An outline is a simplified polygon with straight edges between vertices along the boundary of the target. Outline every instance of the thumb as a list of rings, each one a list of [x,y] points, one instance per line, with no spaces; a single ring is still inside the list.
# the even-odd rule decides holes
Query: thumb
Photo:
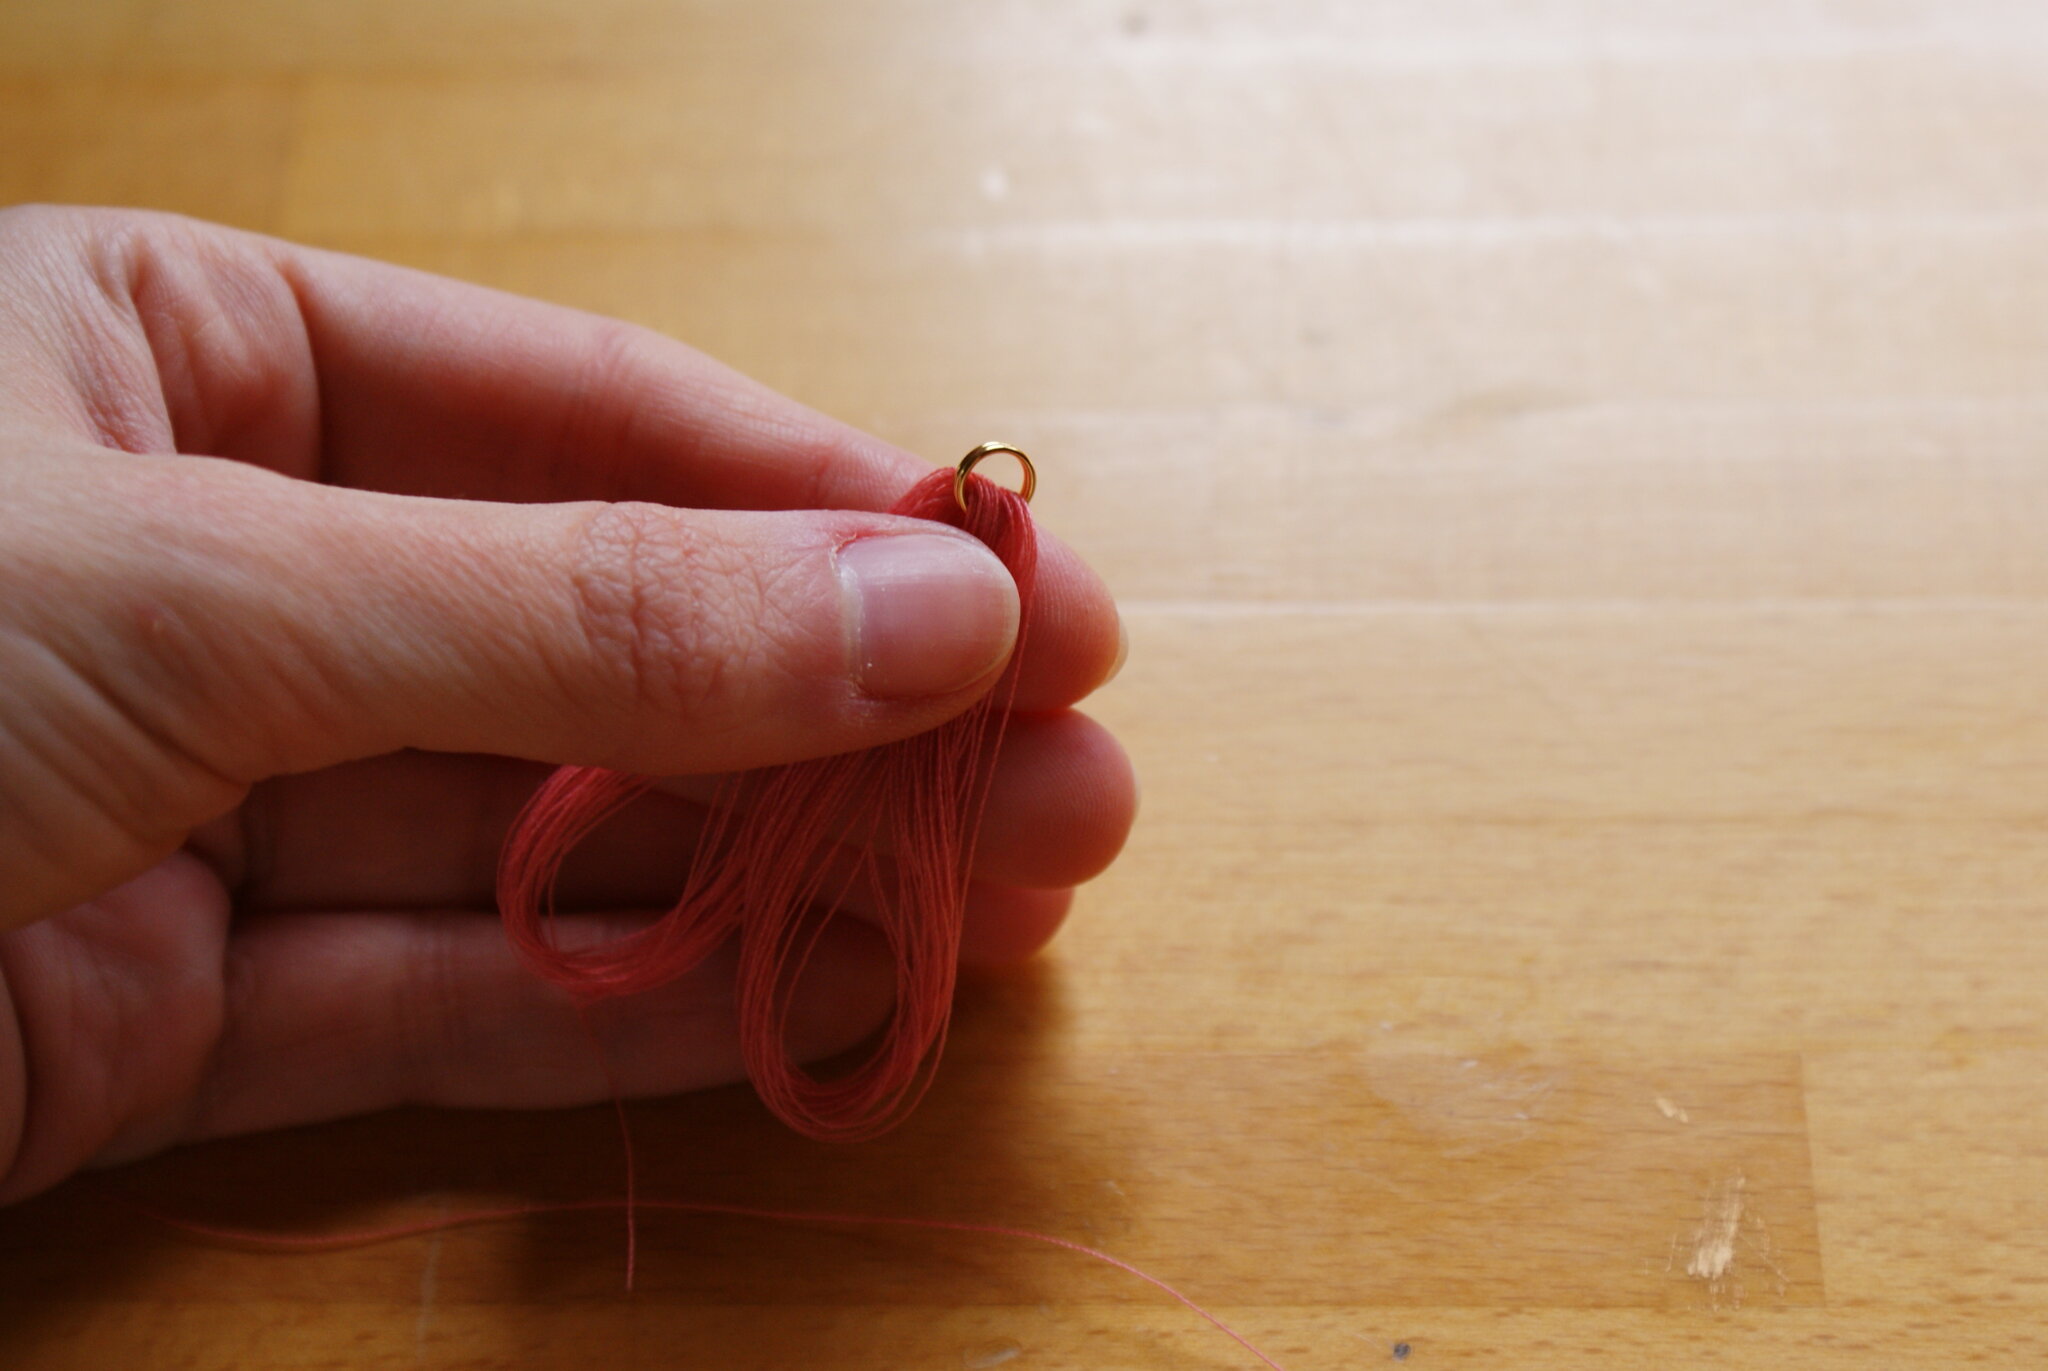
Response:
[[[641,504],[518,505],[405,497],[326,487],[211,458],[118,463],[123,470],[89,497],[90,551],[61,558],[64,587],[45,626],[69,661],[144,735],[238,783],[408,747],[483,752],[659,773],[737,770],[870,746],[930,728],[978,699],[1006,663],[1019,623],[1018,591],[1000,561],[974,537],[935,523],[872,513],[696,511]]]
[[[974,537],[939,524],[872,513],[705,511],[639,504],[514,505],[410,498],[287,483],[211,586],[214,622],[240,625],[261,680],[310,705],[304,731],[278,760],[298,768],[403,747],[497,753],[655,773],[726,772],[867,747],[922,731],[961,711],[987,689],[1009,657],[1019,622],[1018,592],[1001,562]]]

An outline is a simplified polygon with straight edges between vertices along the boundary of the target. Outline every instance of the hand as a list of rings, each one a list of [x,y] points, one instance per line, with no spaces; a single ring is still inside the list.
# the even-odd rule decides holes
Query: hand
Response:
[[[128,1159],[176,1142],[411,1103],[532,1108],[601,1099],[606,1083],[572,1008],[513,961],[490,909],[495,853],[513,814],[552,764],[579,762],[659,775],[706,775],[869,746],[926,729],[966,707],[1000,672],[1016,629],[1016,590],[994,557],[966,535],[876,513],[929,468],[644,330],[446,280],[166,216],[32,208],[0,212],[0,1003],[0,1202],[36,1192],[83,1165]],[[1105,680],[1119,655],[1118,616],[1098,579],[1048,537],[1013,729],[978,856],[964,955],[983,962],[1027,956],[1057,928],[1070,892],[1114,857],[1134,813],[1130,769],[1113,739],[1067,707]],[[665,991],[604,1005],[594,1017],[624,1091],[668,1093],[738,1076],[728,962],[716,959]],[[668,904],[686,864],[692,801],[662,794],[598,837],[561,892],[581,936],[600,937]],[[877,935],[842,919],[811,963],[791,1044],[812,1057],[850,1046],[888,1012],[891,970]]]

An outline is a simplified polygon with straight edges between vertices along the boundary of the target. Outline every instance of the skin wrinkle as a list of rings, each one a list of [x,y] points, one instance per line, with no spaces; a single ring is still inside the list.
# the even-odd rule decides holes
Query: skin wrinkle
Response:
[[[152,264],[134,250],[142,230],[125,225],[113,233],[90,242],[87,260],[98,298],[127,329],[91,340],[92,356],[82,346],[71,349],[75,384],[89,405],[94,427],[92,436],[105,445],[139,455],[159,455],[175,452],[166,379],[154,365],[141,365],[147,354],[147,330],[136,301],[150,281]]]
[[[852,658],[842,616],[832,616],[841,631],[829,673],[820,662],[814,670],[799,669],[795,664],[762,650],[768,642],[797,642],[818,616],[794,614],[789,606],[811,599],[818,577],[810,556],[768,564],[750,559],[744,564],[752,585],[753,603],[759,607],[757,618],[767,629],[749,643],[750,659],[738,664],[744,676],[773,676],[782,683],[801,691],[815,678],[850,670]],[[838,588],[837,551],[844,543],[835,543],[829,553],[821,549],[811,556],[826,558],[835,596]]]
[[[290,435],[317,433],[317,397],[312,396],[310,347],[294,294],[272,265],[266,262],[260,272],[243,263],[225,261],[217,285],[228,306],[220,317],[237,363],[236,381],[243,387],[248,415],[235,416],[236,406],[229,404],[228,441],[219,444],[226,453],[251,462],[269,461],[274,469],[289,475],[303,475],[312,458]],[[277,367],[261,354],[257,338],[266,337],[297,354],[294,366]]]
[[[198,1071],[198,1083],[187,1103],[175,1137],[192,1141],[204,1137],[207,1121],[221,1116],[229,1104],[229,1089],[236,1082],[222,1067],[233,1044],[237,1025],[249,1021],[245,1010],[254,997],[261,966],[247,951],[246,940],[229,937],[224,940],[220,966],[220,1025]]]
[[[106,830],[94,835],[94,846],[107,849],[110,834],[128,846],[130,863],[155,858],[176,850],[183,830],[145,817],[146,799],[159,793],[163,782],[139,783],[147,771],[149,748],[134,749],[132,738],[156,742],[138,721],[125,715],[111,695],[98,689],[53,643],[16,634],[18,652],[33,652],[75,683],[71,691],[59,686],[53,691],[67,701],[64,717],[73,721],[73,732],[103,743],[113,729],[126,725],[130,737],[116,739],[111,750],[82,745],[59,729],[45,730],[43,737],[67,744],[60,759],[27,739],[18,739],[23,755],[43,760],[51,787],[59,793],[68,790],[80,799],[80,809],[104,823]],[[81,766],[90,766],[104,780],[96,786],[79,787],[74,783]],[[80,703],[90,717],[94,705],[105,707],[102,717],[77,718]],[[35,846],[37,852],[59,845],[54,836]],[[124,802],[112,807],[103,802],[111,792]],[[209,775],[200,769],[189,773],[203,780]],[[175,769],[179,759],[175,752],[167,755]]]
[[[95,1154],[115,1139],[126,1111],[124,1093],[116,1088],[119,1065],[143,1060],[148,1054],[131,1051],[133,1015],[126,1012],[127,997],[117,983],[127,953],[106,936],[114,917],[107,900],[95,900],[72,912],[68,924],[50,923],[27,931],[38,936],[0,945],[0,966],[10,984],[33,989],[32,1011],[16,1018],[27,1064],[26,1126],[20,1148],[0,1180],[0,1186],[13,1185],[19,1168],[53,1149]],[[40,1097],[55,1094],[65,1109],[35,1108]],[[61,1087],[52,1092],[39,1083],[61,1079]],[[127,891],[113,891],[107,899],[119,902]],[[30,958],[26,969],[13,959],[16,954]]]
[[[288,255],[271,252],[270,264],[286,287],[293,304],[292,317],[298,327],[296,339],[301,346],[304,363],[300,373],[305,380],[309,449],[301,454],[303,469],[300,474],[313,483],[325,484],[329,476],[325,454],[330,452],[332,416],[324,401],[326,387],[322,358],[313,341],[309,291],[298,261]]]
[[[269,764],[278,772],[298,772],[344,748],[360,756],[390,751],[412,743],[421,723],[414,711],[370,716],[359,703],[365,693],[389,694],[365,680],[366,667],[395,667],[407,677],[454,680],[487,664],[460,659],[427,660],[423,646],[446,650],[446,645],[409,638],[416,603],[423,598],[468,606],[488,595],[503,594],[503,583],[488,580],[491,569],[482,553],[464,556],[465,547],[430,544],[418,555],[429,560],[416,569],[416,587],[396,585],[381,577],[366,577],[362,593],[345,606],[329,606],[319,585],[297,586],[290,565],[256,569],[314,600],[308,609],[281,614],[263,625],[262,641],[248,643],[247,659],[277,667],[260,686],[271,709],[287,697],[296,710],[291,726],[267,741]],[[363,511],[340,512],[340,517],[323,517],[326,501],[353,503],[375,498],[372,494],[315,488],[292,492],[288,508],[295,521],[292,561],[316,563],[340,576],[364,560],[365,550],[357,541],[368,519]],[[336,652],[328,620],[344,610],[352,626],[352,642],[370,635],[407,650],[390,662],[366,661]],[[470,711],[494,708],[498,702],[482,691],[460,706]],[[441,528],[456,539],[464,535],[460,523]]]
[[[132,1062],[150,1059],[159,1041],[155,1000],[176,998],[180,986],[166,983],[166,977],[144,975],[138,984],[130,958],[117,949],[113,955],[103,954],[86,962],[93,983],[80,1000],[87,1005],[98,1003],[98,1020],[104,1025],[101,1048],[89,1056],[94,1062]],[[114,1070],[101,1072],[98,1085],[101,1142],[93,1150],[101,1155],[117,1147],[127,1130],[153,1121],[154,1109],[135,1110],[116,1088]],[[152,1073],[133,1082],[145,1092],[164,1089],[169,1084]],[[69,1046],[86,1039],[80,1033]],[[152,980],[163,990],[154,992]],[[138,999],[145,1002],[138,1013]]]
[[[114,833],[104,834],[99,823],[102,816],[92,797],[74,786],[71,776],[22,744],[17,755],[30,761],[15,777],[18,782],[44,785],[38,797],[44,801],[34,813],[16,801],[0,802],[0,816],[5,818],[15,857],[10,883],[14,891],[60,888],[71,874],[72,863],[92,858],[142,861],[144,849],[125,846],[118,825],[107,825]]]
[[[714,717],[735,707],[755,705],[761,686],[782,678],[810,695],[818,682],[837,679],[846,669],[843,651],[833,651],[831,662],[812,660],[813,649],[787,628],[800,622],[774,593],[776,585],[816,587],[824,548],[804,545],[763,558],[731,543],[721,529],[704,530],[668,508],[640,501],[600,505],[584,522],[573,559],[579,621],[598,658],[618,661],[646,715],[664,718]],[[745,633],[728,633],[732,624],[746,625]],[[801,597],[814,608],[816,590]]]
[[[193,602],[215,637],[211,662],[201,662],[188,676],[189,690],[166,692],[187,702],[191,731],[216,734],[222,752],[218,769],[248,784],[274,772],[300,769],[300,758],[324,752],[339,731],[337,700],[346,699],[346,684],[333,674],[313,644],[290,616],[268,615],[246,626],[231,628],[233,606],[261,596],[265,582],[261,567],[250,574],[222,555],[208,554],[209,566],[194,577],[222,595],[194,591]],[[150,673],[151,682],[162,683],[161,671]],[[203,642],[205,629],[194,633]]]
[[[180,590],[185,583],[218,578],[225,519],[217,492],[180,463],[142,471],[138,490],[117,491],[115,509],[90,536],[93,555],[81,561],[90,569],[74,585],[62,580],[66,559],[62,546],[45,550],[46,583],[55,580],[65,592],[46,606],[47,623],[38,640],[59,653],[76,685],[60,695],[88,692],[98,695],[136,730],[210,783],[237,788],[248,782],[233,757],[205,754],[185,744],[192,716],[220,708],[221,654],[184,610]],[[117,593],[128,569],[146,556],[157,561],[159,586],[151,594]],[[109,613],[82,619],[64,607],[79,598],[105,600]],[[182,545],[178,531],[195,525],[188,513],[203,514],[199,545]],[[112,465],[98,458],[95,476],[114,474]]]
[[[172,860],[190,863],[190,876],[197,886],[193,899],[205,898],[211,917],[204,947],[188,947],[188,977],[182,989],[187,1014],[208,1016],[200,1050],[190,1056],[183,1089],[158,1100],[157,1111],[164,1117],[154,1130],[155,1143],[145,1150],[154,1152],[188,1134],[201,1086],[210,1072],[228,1025],[224,981],[227,949],[231,945],[234,916],[233,897],[216,873],[196,856],[184,853]],[[152,1034],[160,1032],[162,1015],[154,1012],[146,1016],[145,1029]],[[151,977],[150,966],[137,968],[146,983]]]
[[[22,251],[0,260],[25,287],[0,304],[7,325],[24,333],[32,344],[30,374],[36,378],[38,389],[56,401],[32,407],[31,412],[62,414],[61,429],[68,435],[121,446],[125,405],[102,413],[110,398],[107,386],[111,355],[96,365],[87,356],[90,334],[103,330],[104,320],[92,304],[96,298],[118,318],[126,315],[119,290],[107,285],[105,256],[95,239],[70,222],[67,216],[43,205],[0,210],[0,231],[22,221],[49,226],[48,235],[21,235]],[[83,284],[85,309],[72,314],[63,328],[62,286]],[[161,396],[157,378],[132,375],[122,369],[120,391],[134,387]],[[146,443],[131,450],[153,450]]]
[[[137,423],[127,408],[102,385],[105,370],[110,369],[115,359],[97,359],[77,354],[71,360],[75,391],[82,406],[85,436],[98,445],[138,455],[157,455],[169,449],[168,431],[162,427],[145,421]]]
[[[81,693],[104,704],[118,722],[150,745],[137,753],[145,756],[151,749],[170,766],[170,775],[157,785],[147,788],[153,793],[192,793],[194,804],[208,815],[225,812],[245,795],[249,782],[231,774],[186,744],[175,725],[155,717],[137,700],[125,698],[122,692],[87,670],[82,662],[61,657]],[[176,831],[181,834],[185,828],[182,815],[171,815]],[[130,831],[146,835],[146,827]],[[176,849],[174,840],[165,851]]]
[[[68,339],[46,341],[36,337],[45,326],[32,315],[25,319],[0,314],[0,328],[17,329],[34,341],[45,343],[41,349],[0,345],[0,395],[21,413],[8,417],[18,422],[22,436],[38,444],[62,445],[91,439],[95,431],[90,402],[76,383],[68,354]],[[0,312],[5,310],[8,302],[0,300]]]
[[[348,1034],[361,1026],[356,1021],[337,1024],[321,1003],[313,1003],[291,1037],[253,1038],[247,1026],[275,1020],[275,1001],[269,973],[295,971],[257,953],[263,949],[269,921],[276,915],[243,916],[243,936],[229,938],[222,985],[223,1028],[210,1054],[208,1103],[182,1137],[188,1141],[221,1134],[220,1120],[263,1107],[269,1092],[261,1087],[266,1066],[295,1057],[311,1061],[349,1058]],[[390,997],[384,1010],[364,1019],[403,1023],[409,1018],[398,998]],[[337,962],[328,938],[302,950],[303,960]],[[392,1080],[372,1093],[393,1108],[405,1101]],[[399,1059],[395,1056],[380,1063],[385,1072],[396,1071]],[[409,1053],[412,1033],[398,1035]],[[301,1083],[292,1080],[285,1088],[297,1089]]]
[[[10,1031],[0,1030],[0,1187],[11,1174],[24,1140],[26,1126],[34,1100],[26,1047],[27,1025],[16,1004],[10,982],[7,945],[0,940],[0,1024]],[[15,1098],[23,1103],[18,1112],[9,1110],[5,1104]]]
[[[123,236],[120,250],[128,268],[121,284],[126,297],[110,301],[128,317],[150,354],[159,387],[155,406],[168,421],[169,433],[165,447],[173,452],[206,451],[206,445],[192,446],[191,417],[196,410],[206,430],[206,397],[197,383],[188,319],[208,303],[191,294],[188,282],[174,281],[160,288],[159,281],[169,270],[149,250],[142,234]],[[161,294],[176,302],[175,315],[160,304],[153,304]],[[185,397],[174,404],[173,395]]]
[[[24,974],[36,958],[39,938],[0,938],[0,983],[9,988],[8,1003],[15,1059],[19,1062],[20,1105],[10,1120],[4,1098],[0,1098],[0,1120],[7,1120],[6,1133],[12,1137],[12,1145],[0,1158],[0,1195],[13,1184],[22,1162],[36,1141],[37,1122],[48,1115],[46,1073],[37,1069],[42,1040],[55,1017],[41,1000],[59,990],[48,977],[26,978]],[[39,1002],[31,1006],[11,992],[15,985],[32,986]]]
[[[772,397],[745,391],[719,396],[719,410],[708,417],[685,402],[692,398],[657,380],[661,372],[648,353],[666,340],[642,326],[607,320],[596,327],[598,359],[562,421],[554,451],[577,454],[578,459],[618,473],[630,490],[634,478],[628,456],[637,450],[636,437],[649,429],[660,435],[659,445],[672,453],[677,466],[686,469],[724,444],[732,432],[749,424],[809,459],[809,477],[803,492],[788,505],[799,508],[835,508],[847,503],[844,476],[850,464],[847,443],[834,434],[821,434],[811,417],[791,418],[782,406],[770,406]],[[614,382],[620,391],[652,391],[655,403],[629,408],[610,425],[583,432],[590,423],[590,396],[603,392],[590,380]],[[865,504],[870,508],[884,507],[891,497],[878,488]],[[703,500],[685,489],[682,505],[721,503]],[[905,483],[917,473],[905,473]]]
[[[266,408],[276,405],[285,382],[275,375],[268,386],[254,375],[243,326],[234,316],[230,288],[235,283],[224,267],[172,285],[159,284],[177,270],[175,266],[155,263],[150,247],[138,242],[138,251],[152,261],[150,278],[137,284],[136,311],[159,374],[177,381],[165,387],[166,407],[171,419],[173,445],[179,453],[241,458],[248,444],[236,439],[235,430],[261,429]]]
[[[584,708],[589,697],[590,683],[588,675],[570,655],[559,650],[559,645],[551,642],[545,632],[533,632],[529,663],[536,668],[549,697],[567,701],[572,708]],[[569,602],[568,612],[572,617],[580,614],[581,591],[569,578],[555,593]]]
[[[631,408],[607,416],[594,397],[615,393],[628,385],[642,371],[645,342],[637,326],[614,322],[596,328],[594,347],[571,388],[555,430],[539,447],[542,452],[575,454],[615,471],[621,464],[620,455],[633,450],[631,441],[639,412]]]
[[[186,783],[170,780],[159,793],[189,793],[192,797],[191,808],[207,818],[224,812],[242,800],[253,780],[226,770],[184,742],[175,723],[154,718],[145,706],[100,683],[81,677],[81,685],[102,700],[123,725],[148,742]],[[185,815],[175,815],[179,831],[186,829]]]
[[[408,961],[406,976],[392,982],[395,1020],[408,1026],[403,1039],[408,1045],[394,1093],[407,1105],[428,1104],[446,1096],[445,1064],[464,1061],[467,1057],[461,1024],[466,1000],[453,989],[462,983],[452,967],[453,943],[444,929],[434,928],[426,934],[423,948]]]
[[[71,1049],[98,1039],[98,1050],[85,1053],[87,1070],[66,1072],[66,1086],[77,1092],[81,1077],[89,1078],[91,1101],[82,1113],[83,1119],[97,1125],[89,1130],[99,1139],[89,1149],[97,1153],[114,1136],[121,1112],[114,1103],[111,1071],[104,1064],[137,1058],[128,1053],[130,1036],[124,1028],[123,997],[113,982],[118,958],[103,955],[86,961],[83,973],[75,976],[70,1004],[73,1013],[62,1041]],[[90,1032],[95,1017],[106,1026],[100,1034]]]
[[[506,688],[501,675],[515,655],[498,642],[459,645],[420,631],[415,607],[422,602],[434,603],[451,622],[464,615],[487,616],[492,599],[506,599],[511,570],[492,548],[473,539],[466,520],[456,519],[434,525],[412,556],[415,561],[404,578],[368,577],[355,603],[337,607],[389,644],[388,659],[368,664],[334,653],[331,637],[320,630],[321,610],[303,616],[309,627],[305,652],[323,681],[334,714],[333,737],[345,739],[358,732],[344,721],[353,697],[366,693],[389,699],[400,712],[355,750],[382,751],[414,743],[420,730],[414,681],[440,680],[449,699],[438,703],[440,709],[476,713],[502,708],[501,695],[519,693]],[[381,538],[358,543],[370,521],[359,513],[324,526],[317,516],[308,519],[307,540],[321,544],[325,562],[340,576],[354,560],[383,554]],[[366,664],[389,671],[391,681],[367,688],[362,673]],[[354,504],[379,498],[371,493],[344,493],[333,498]],[[391,522],[410,519],[400,510]]]
[[[108,807],[96,790],[76,785],[73,772],[45,754],[29,754],[42,765],[38,768],[48,787],[47,795],[59,803],[43,806],[46,813],[54,809],[56,821],[38,824],[33,816],[24,816],[23,828],[32,840],[24,845],[57,879],[70,874],[69,867],[92,860],[107,861],[118,859],[125,868],[137,870],[177,849],[177,840],[168,828],[159,829],[127,812],[113,812],[126,807]],[[21,779],[38,780],[37,771],[29,771]]]
[[[718,584],[731,587],[732,601],[724,618],[743,617],[760,629],[697,666],[712,673],[709,687],[712,698],[731,693],[726,680],[767,682],[772,690],[785,685],[803,693],[815,681],[843,674],[846,664],[843,655],[810,671],[808,659],[802,665],[771,649],[774,644],[797,645],[802,658],[809,659],[808,644],[800,644],[808,617],[789,613],[788,605],[809,599],[817,578],[816,562],[826,556],[821,547],[805,547],[800,556],[765,559],[742,557],[733,559]],[[777,587],[788,583],[800,593],[784,597],[777,595]]]
[[[303,469],[303,455],[268,450],[271,444],[251,441],[250,435],[291,423],[301,377],[311,372],[303,319],[297,318],[296,297],[271,260],[252,262],[184,221],[168,220],[120,234],[117,250],[127,258],[126,299],[109,299],[134,324],[154,364],[160,411],[170,422],[166,450],[250,461],[270,460],[278,469]],[[301,366],[280,368],[266,351],[297,340]],[[279,336],[289,322],[297,322],[296,338]]]
[[[196,1108],[182,1139],[190,1141],[221,1135],[220,1120],[248,1110],[250,1101],[264,1098],[261,1071],[251,1074],[246,1067],[252,1057],[260,1067],[268,1057],[299,1055],[317,1061],[332,1044],[333,1027],[317,1016],[310,1019],[295,1038],[270,1042],[268,1053],[250,1039],[247,1025],[266,1021],[267,970],[278,969],[272,961],[254,954],[261,946],[261,925],[266,915],[243,916],[245,928],[256,929],[256,936],[230,937],[224,950],[222,986],[223,1026],[209,1054],[202,1105]],[[394,1106],[401,1102],[397,1090],[385,1092]],[[327,956],[327,948],[316,948],[313,955]]]
[[[808,478],[802,498],[802,504],[815,507],[831,507],[844,484],[843,471],[856,465],[847,449],[852,441],[801,433],[792,433],[788,436],[808,460]],[[871,497],[878,506],[885,506],[891,498],[878,490]]]
[[[230,813],[196,826],[187,835],[183,850],[205,866],[228,894],[236,908],[251,871],[252,830],[257,821],[257,787],[252,787],[250,795]]]
[[[657,516],[650,507],[624,502],[597,506],[580,525],[570,561],[578,621],[584,641],[593,647],[592,658],[620,673],[642,711],[651,715],[673,712],[685,716],[704,703],[703,692],[682,687],[671,693],[657,692],[651,663],[661,654],[649,615],[650,584],[655,575],[645,563],[647,548],[654,535],[648,524]],[[679,539],[669,555],[680,561],[690,561],[697,553],[690,540]],[[674,682],[679,688],[686,685],[679,672]]]

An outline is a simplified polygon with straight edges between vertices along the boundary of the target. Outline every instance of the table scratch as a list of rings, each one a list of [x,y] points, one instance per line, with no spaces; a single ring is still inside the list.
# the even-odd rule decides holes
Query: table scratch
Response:
[[[1734,1258],[1735,1242],[1741,1226],[1744,1204],[1745,1177],[1739,1172],[1729,1179],[1717,1183],[1710,1189],[1701,1223],[1695,1233],[1694,1249],[1687,1266],[1687,1275],[1717,1283],[1724,1278]]]
[[[420,1279],[420,1302],[415,1324],[414,1361],[425,1362],[428,1336],[433,1319],[437,1295],[439,1261],[445,1237],[445,1230],[437,1229],[431,1236]],[[448,1207],[444,1201],[440,1216],[446,1217]]]

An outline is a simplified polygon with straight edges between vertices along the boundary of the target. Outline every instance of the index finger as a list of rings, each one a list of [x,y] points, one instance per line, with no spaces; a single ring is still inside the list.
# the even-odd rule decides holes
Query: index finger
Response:
[[[227,456],[298,476],[386,492],[508,502],[639,501],[694,508],[884,510],[929,467],[917,458],[783,397],[680,343],[629,324],[404,268],[160,214],[27,207],[0,215],[0,251],[0,293],[30,311],[27,344],[47,362],[53,389],[75,393],[62,421],[105,447]],[[1018,704],[1027,710],[1068,705],[1101,683],[1118,655],[1118,619],[1105,586],[1077,555],[1045,537]]]
[[[685,345],[635,325],[365,259],[295,247],[288,250],[323,400],[323,469],[329,480],[390,491],[512,500],[641,500],[688,507],[886,509],[930,467],[916,457],[781,395]],[[1061,708],[1083,697],[1111,675],[1122,651],[1120,623],[1107,588],[1081,557],[1042,530],[1037,593],[1027,624],[1027,658],[1018,683],[1018,706],[1029,709]]]

